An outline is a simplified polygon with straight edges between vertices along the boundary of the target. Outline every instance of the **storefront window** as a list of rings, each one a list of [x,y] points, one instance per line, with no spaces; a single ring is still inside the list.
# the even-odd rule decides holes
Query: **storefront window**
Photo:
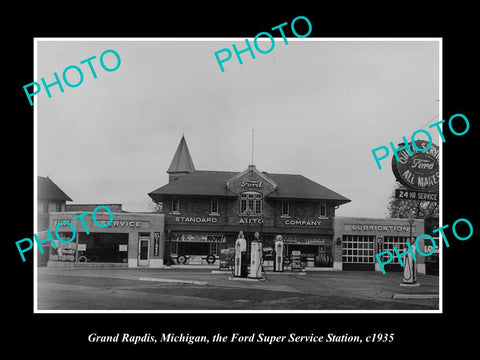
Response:
[[[251,211],[251,214],[257,215],[262,213],[262,195],[258,193],[254,192],[246,192],[241,194],[240,201],[240,212],[241,214],[245,214],[247,213],[247,209]]]
[[[178,252],[178,242],[174,241],[171,242],[170,253],[173,254],[177,254]]]
[[[59,235],[63,242],[55,241],[57,248],[51,247],[51,253],[50,260],[54,261],[75,262],[75,257],[77,245],[75,240],[71,241],[72,237],[74,237],[74,234],[70,232],[59,232]]]
[[[127,262],[128,248],[128,233],[79,233],[79,241],[78,262],[104,262],[125,263]]]
[[[295,244],[285,244],[285,252],[286,256],[291,257],[293,251],[300,251],[301,255],[300,254],[301,261],[307,267],[329,267],[333,266],[332,244],[317,245]]]
[[[187,264],[202,264],[204,265],[211,264],[206,257],[210,255],[218,256],[222,248],[226,247],[226,239],[225,234],[214,234],[174,233],[171,238],[170,253],[178,263]],[[181,257],[184,259],[180,261],[176,257]]]
[[[205,242],[178,242],[178,250],[177,254],[182,255],[192,256],[193,255],[209,255],[210,245],[209,243]]]
[[[214,255],[218,255],[219,253],[219,243],[210,243],[210,249],[209,254]]]

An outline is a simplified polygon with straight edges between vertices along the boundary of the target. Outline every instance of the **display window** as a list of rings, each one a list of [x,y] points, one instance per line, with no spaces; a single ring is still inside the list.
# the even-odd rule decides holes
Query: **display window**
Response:
[[[125,263],[127,262],[128,254],[128,233],[91,233],[87,235],[86,233],[79,233],[79,241],[78,262],[102,262]]]
[[[285,244],[285,256],[291,259],[293,251],[299,251],[301,261],[304,267],[329,267],[333,266],[332,244],[313,245],[293,244]]]

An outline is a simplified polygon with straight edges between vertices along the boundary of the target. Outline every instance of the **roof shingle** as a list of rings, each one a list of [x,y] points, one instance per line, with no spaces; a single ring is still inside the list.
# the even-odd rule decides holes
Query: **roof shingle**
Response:
[[[196,170],[189,174],[157,189],[148,194],[154,201],[164,195],[179,195],[202,196],[238,196],[226,188],[226,181],[238,174],[237,172],[213,171],[208,171]],[[268,198],[285,199],[328,200],[333,201],[339,204],[343,204],[351,201],[351,200],[309,179],[301,175],[264,173],[270,178],[277,183],[277,189],[266,197]]]
[[[195,168],[187,145],[184,136],[182,136],[181,140],[178,146],[171,163],[167,173],[184,172],[191,172],[195,170]]]
[[[37,176],[37,181],[38,199],[66,201],[72,201],[72,199],[59,188],[50,178],[46,177]]]

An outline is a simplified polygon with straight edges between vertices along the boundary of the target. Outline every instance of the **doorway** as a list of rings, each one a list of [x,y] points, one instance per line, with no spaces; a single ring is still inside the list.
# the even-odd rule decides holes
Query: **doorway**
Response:
[[[139,234],[138,255],[138,266],[148,266],[149,264],[149,252],[150,234],[141,233]]]

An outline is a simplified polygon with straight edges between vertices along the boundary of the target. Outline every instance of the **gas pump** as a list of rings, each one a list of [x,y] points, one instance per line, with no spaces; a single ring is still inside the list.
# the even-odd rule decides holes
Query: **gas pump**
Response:
[[[235,253],[234,276],[236,277],[247,277],[247,255],[246,257],[247,244],[242,231],[241,230],[235,244]]]
[[[419,285],[416,281],[416,276],[417,270],[415,261],[413,260],[412,253],[408,252],[405,256],[403,256],[404,267],[403,282],[402,284],[409,285]],[[415,246],[412,246],[412,249],[415,257],[416,250],[415,252]]]
[[[277,234],[274,247],[275,251],[274,272],[283,272],[284,270],[284,265],[283,260],[284,262],[283,249],[284,245],[283,243],[282,236]]]
[[[251,249],[250,270],[248,276],[250,278],[254,278],[258,279],[262,278],[262,269],[263,271],[262,262],[262,244],[259,238],[259,234],[257,231],[254,236],[254,240],[251,243]]]

